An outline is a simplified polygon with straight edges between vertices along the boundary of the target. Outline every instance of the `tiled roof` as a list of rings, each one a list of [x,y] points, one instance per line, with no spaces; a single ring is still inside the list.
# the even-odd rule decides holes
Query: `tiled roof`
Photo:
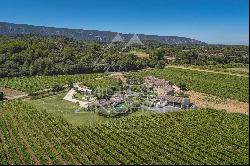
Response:
[[[158,96],[158,99],[165,100],[169,102],[182,103],[183,99],[183,97],[179,97],[168,95],[161,95],[163,96]]]

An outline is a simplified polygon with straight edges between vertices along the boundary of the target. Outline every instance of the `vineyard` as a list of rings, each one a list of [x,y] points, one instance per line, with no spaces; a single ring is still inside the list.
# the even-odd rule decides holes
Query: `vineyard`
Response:
[[[182,69],[172,68],[169,67],[168,69],[160,69],[148,70],[141,72],[129,72],[126,76],[136,78],[150,75],[169,80],[176,84],[180,83],[184,83],[188,84],[189,88],[192,90],[221,97],[239,100],[239,101],[248,102],[249,100],[249,83],[247,77],[243,77],[235,76],[224,74],[212,73],[196,71]],[[117,80],[111,78],[96,80],[96,78],[104,76],[104,74],[83,74],[81,75],[72,75],[50,76],[25,77],[7,78],[0,78],[0,87],[5,87],[14,89],[29,93],[33,93],[41,90],[50,89],[56,86],[61,86],[70,85],[77,82],[82,82],[82,83],[95,89],[98,86],[102,87],[117,86],[120,84]]]
[[[173,113],[144,115],[136,117],[124,118],[119,120],[87,127],[76,127],[65,122],[62,118],[54,117],[44,111],[38,110],[24,102],[6,102],[0,106],[0,164],[106,164],[209,164],[249,164],[249,158],[248,117],[240,114],[228,114],[224,112],[206,109],[204,110],[198,110],[182,111]]]
[[[196,91],[221,97],[226,98],[234,99],[245,102],[249,102],[249,81],[247,77],[243,77],[235,76],[224,74],[212,73],[204,72],[173,68],[170,67],[166,69],[160,69],[148,70],[140,72],[131,72],[127,74],[127,77],[132,77],[137,78],[147,76],[154,76],[165,79],[171,81],[176,84],[182,83],[186,83],[190,89]]]
[[[81,82],[85,80],[93,79],[101,75],[102,74],[81,74],[79,75],[69,75],[49,76],[44,76],[28,77],[24,77],[4,78],[0,78],[0,87],[6,87],[11,88],[25,92],[29,93],[33,93],[38,91],[41,90],[48,89],[52,88],[57,85],[61,86],[70,85],[77,82]]]

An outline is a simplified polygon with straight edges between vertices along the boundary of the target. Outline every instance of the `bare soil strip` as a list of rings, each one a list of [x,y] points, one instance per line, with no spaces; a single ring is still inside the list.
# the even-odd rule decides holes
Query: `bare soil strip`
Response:
[[[249,103],[246,103],[235,100],[227,99],[223,99],[219,97],[202,93],[193,91],[189,91],[188,94],[190,94],[190,96],[191,102],[195,103],[198,107],[205,108],[213,108],[219,110],[225,110],[228,112],[236,113],[240,113],[244,114],[249,115]]]
[[[0,91],[4,93],[5,95],[10,96],[14,96],[25,95],[26,93],[16,90],[10,88],[0,87]]]

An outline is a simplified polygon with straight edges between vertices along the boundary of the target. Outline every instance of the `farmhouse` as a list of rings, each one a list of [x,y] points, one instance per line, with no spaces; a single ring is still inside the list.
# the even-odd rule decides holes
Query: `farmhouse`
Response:
[[[167,85],[165,86],[156,88],[157,93],[159,96],[164,95],[173,95],[174,93],[174,89],[171,85]]]
[[[121,95],[113,95],[110,99],[111,102],[117,104],[122,103],[120,102],[124,102],[124,98],[123,95],[119,94]]]
[[[180,91],[180,88],[176,86],[172,85],[170,85],[169,81],[167,81],[163,79],[156,78],[151,76],[144,78],[144,86],[149,89],[152,89],[156,94],[156,96],[150,101],[153,103],[149,104],[159,108],[162,108],[166,106],[171,106],[181,108],[187,108],[189,107],[191,103],[189,98],[175,96],[175,92],[176,93]]]
[[[149,76],[150,77],[145,77],[144,80],[144,84],[146,88],[154,88],[165,87],[163,86],[169,85],[169,81],[163,80],[165,79],[160,79],[155,77]]]
[[[190,104],[190,99],[188,98],[174,96],[168,95],[163,95],[161,96],[157,96],[157,99],[161,102],[159,103],[163,103],[165,105],[170,105],[176,107],[183,108],[187,108]]]
[[[105,99],[102,99],[88,104],[88,107],[98,107],[96,108],[101,107],[107,107],[116,105],[121,103],[124,102],[124,97],[123,99],[122,95],[113,95],[109,100]]]
[[[156,78],[151,76],[148,77],[145,77],[144,80],[144,85],[146,88],[154,90],[158,95],[174,95],[175,90],[174,90],[173,86],[168,83],[170,82],[163,79]]]

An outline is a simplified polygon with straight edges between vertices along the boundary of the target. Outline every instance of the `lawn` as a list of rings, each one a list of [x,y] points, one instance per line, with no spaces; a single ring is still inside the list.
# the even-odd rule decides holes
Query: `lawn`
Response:
[[[39,109],[42,109],[54,114],[58,116],[61,116],[65,118],[69,123],[77,125],[87,125],[91,123],[95,123],[108,120],[108,119],[105,118],[97,115],[97,114],[91,112],[87,112],[75,113],[75,109],[76,111],[79,107],[79,105],[68,101],[63,100],[63,98],[66,94],[67,93],[62,93],[60,94],[51,96],[40,99],[34,100],[26,100],[30,103],[35,106]]]

